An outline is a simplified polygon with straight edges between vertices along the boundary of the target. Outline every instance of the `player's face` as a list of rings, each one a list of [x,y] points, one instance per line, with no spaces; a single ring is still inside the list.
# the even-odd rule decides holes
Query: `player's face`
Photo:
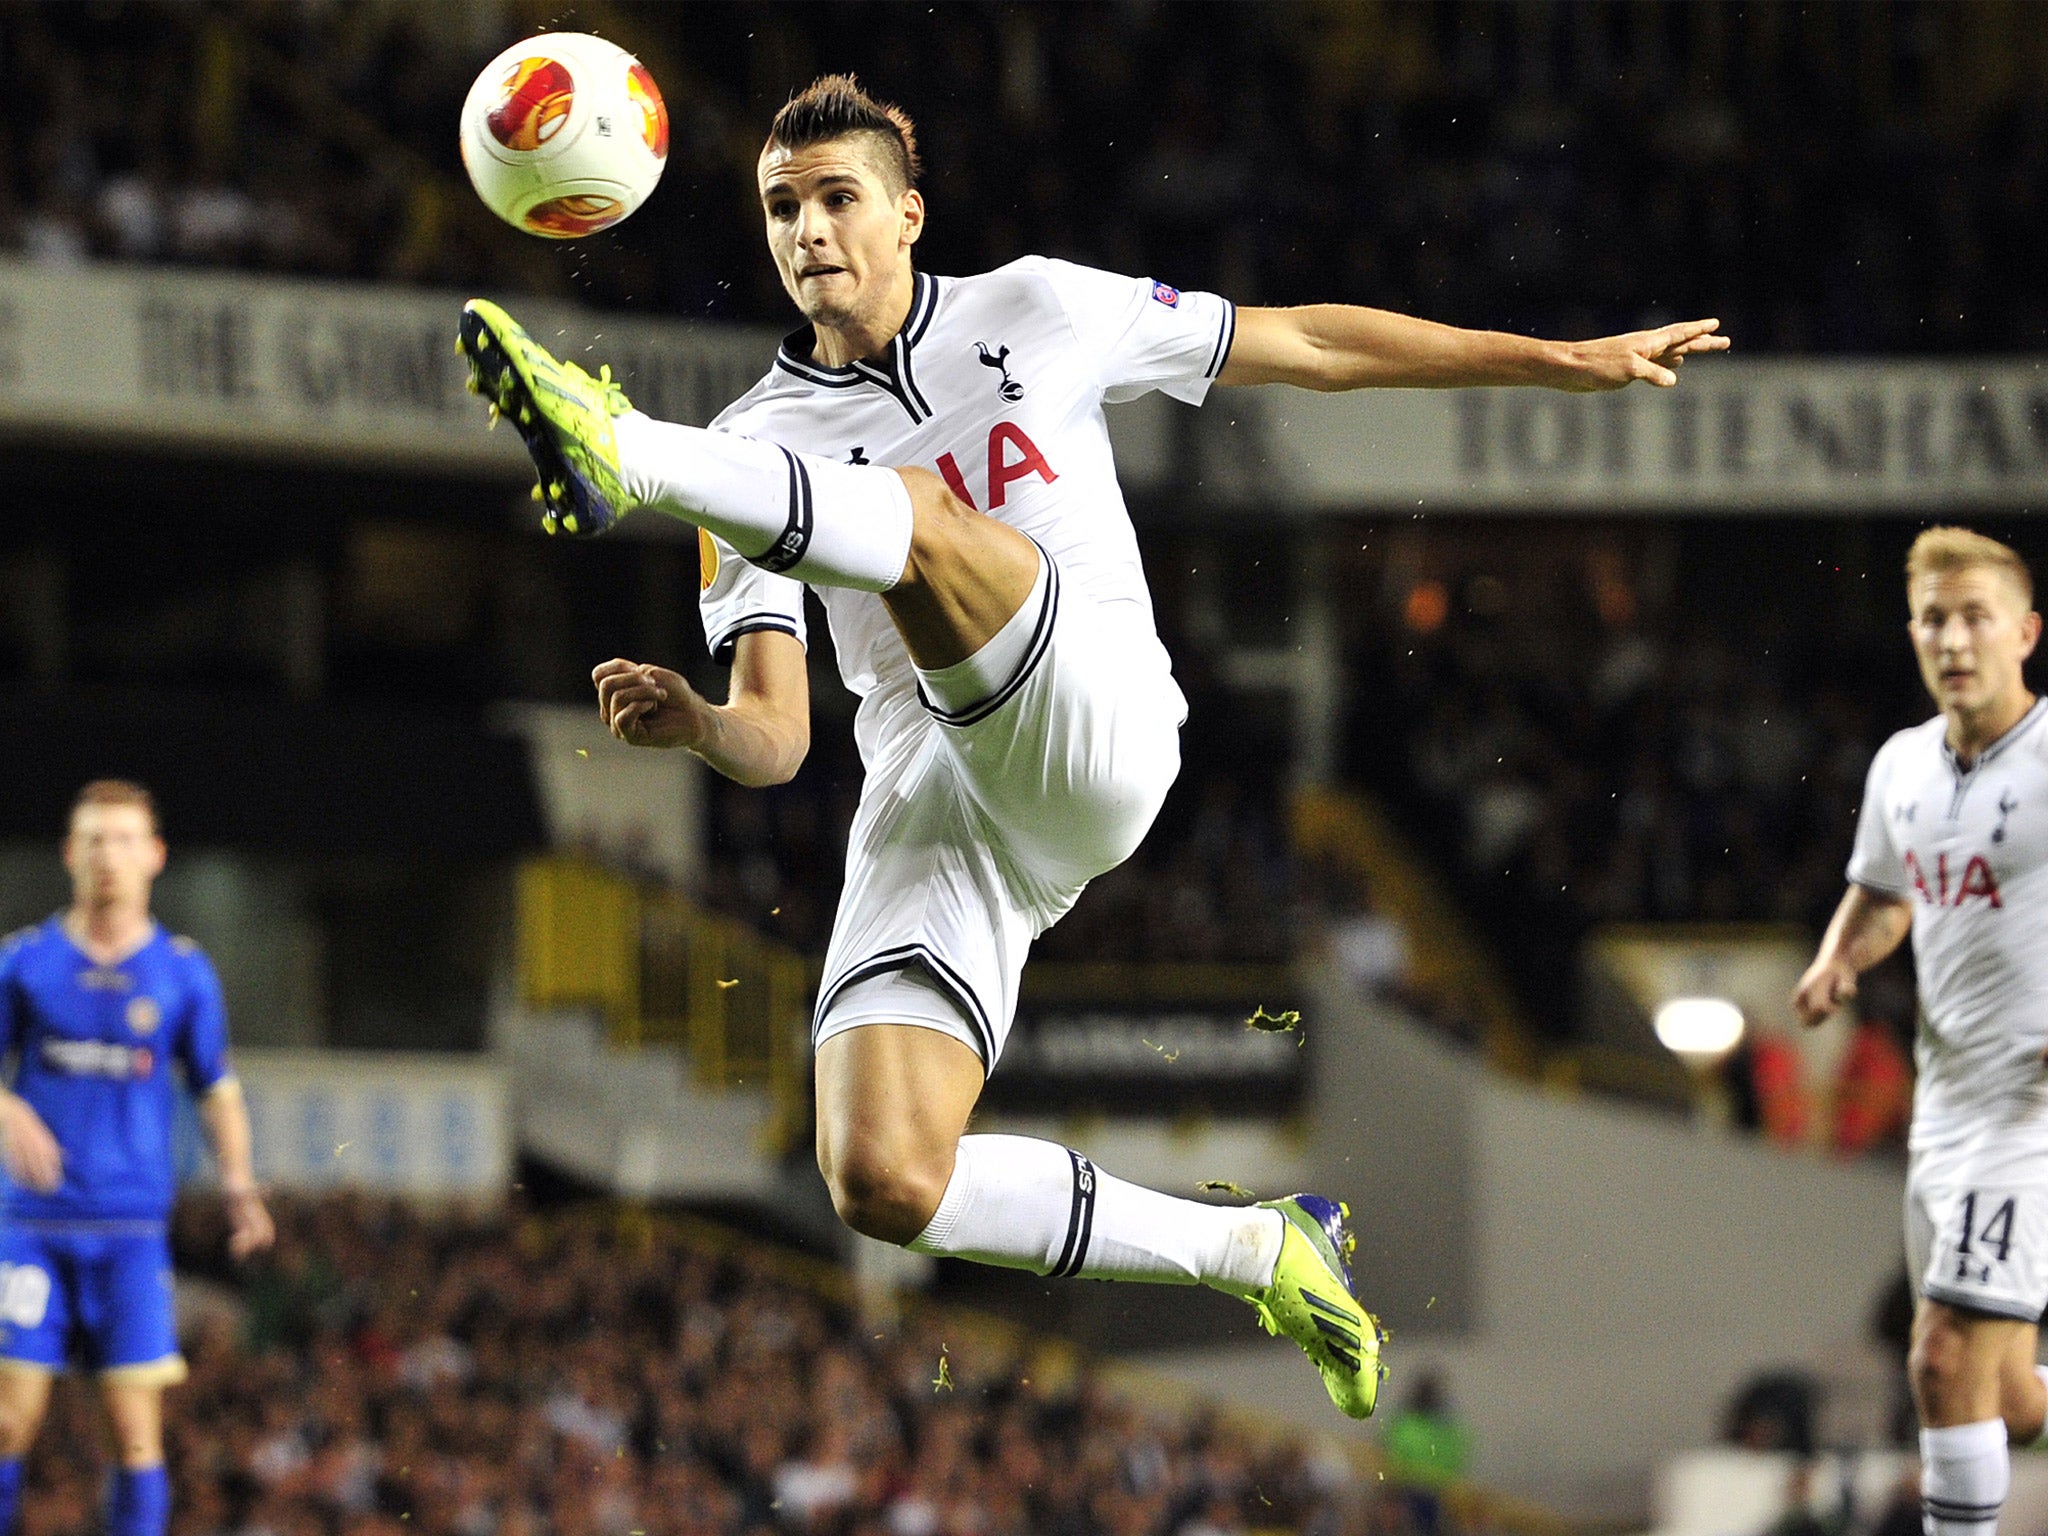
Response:
[[[908,269],[909,250],[922,232],[924,213],[923,197],[914,189],[892,192],[867,143],[858,135],[794,149],[771,148],[759,162],[758,177],[768,241],[784,286],[806,318],[829,329],[858,328],[887,306]]]
[[[147,904],[151,885],[164,866],[166,848],[151,826],[149,814],[138,806],[89,804],[75,810],[64,848],[64,860],[73,882],[75,898],[83,904],[98,906]]]
[[[2039,637],[2042,619],[2028,608],[2013,580],[1992,566],[1926,572],[1911,586],[1909,627],[1926,687],[1941,710],[1957,713],[1999,712],[2024,694],[2023,664]]]

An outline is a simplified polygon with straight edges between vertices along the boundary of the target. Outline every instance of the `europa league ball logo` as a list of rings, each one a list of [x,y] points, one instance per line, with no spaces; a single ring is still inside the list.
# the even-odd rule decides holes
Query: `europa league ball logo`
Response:
[[[570,115],[575,83],[568,69],[557,60],[530,57],[519,62],[507,73],[498,103],[485,117],[493,136],[508,149],[525,152],[538,149],[556,134]]]

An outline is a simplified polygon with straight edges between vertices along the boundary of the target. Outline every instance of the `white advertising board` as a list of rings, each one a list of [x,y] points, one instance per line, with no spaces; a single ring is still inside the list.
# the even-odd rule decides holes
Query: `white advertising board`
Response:
[[[274,1049],[241,1049],[234,1058],[249,1106],[256,1174],[266,1186],[299,1191],[351,1186],[424,1197],[502,1198],[510,1180],[514,1154],[509,1099],[502,1075],[488,1056]],[[181,1159],[193,1177],[211,1176],[198,1142],[196,1120],[186,1115]]]
[[[1737,352],[1693,362],[1677,387],[1586,396],[1532,389],[1316,394],[1287,388],[1221,391],[1197,414],[1153,397],[1111,413],[1126,486],[1274,513],[1599,510],[1925,512],[1947,508],[2022,509],[2048,505],[2048,357],[1934,360],[1746,360]],[[463,294],[104,264],[53,268],[0,259],[0,433],[32,433],[526,476],[516,433],[487,434],[452,341]],[[638,406],[662,418],[701,424],[757,380],[774,356],[775,329],[597,315],[571,306],[517,300],[517,313],[553,349],[592,366],[609,361]]]

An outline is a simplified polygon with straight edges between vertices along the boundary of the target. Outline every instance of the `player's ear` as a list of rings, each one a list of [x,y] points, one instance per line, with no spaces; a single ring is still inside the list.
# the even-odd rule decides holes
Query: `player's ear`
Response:
[[[925,222],[926,208],[921,192],[913,187],[909,187],[898,198],[899,216],[902,221],[900,240],[905,246],[914,245],[921,236]]]
[[[2020,621],[2021,655],[2022,659],[2031,656],[2041,635],[2043,621],[2039,611],[2028,611]]]

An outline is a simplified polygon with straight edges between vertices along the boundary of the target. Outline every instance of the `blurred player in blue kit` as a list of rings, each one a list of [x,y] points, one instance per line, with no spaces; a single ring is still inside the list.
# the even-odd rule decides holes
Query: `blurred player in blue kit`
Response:
[[[62,855],[75,892],[69,909],[0,942],[0,1056],[16,1059],[11,1089],[0,1089],[0,1149],[12,1182],[0,1207],[0,1533],[12,1526],[20,1496],[23,1460],[44,1418],[53,1374],[71,1360],[98,1375],[119,1460],[106,1523],[111,1536],[161,1536],[169,1523],[170,1489],[163,1458],[162,1393],[186,1374],[175,1332],[167,1223],[175,1192],[173,1062],[181,1069],[218,1162],[235,1258],[269,1247],[275,1230],[253,1179],[247,1109],[230,1064],[222,992],[213,967],[195,942],[166,933],[152,918],[149,897],[167,858],[151,797],[140,785],[106,779],[85,785],[74,804]]]

